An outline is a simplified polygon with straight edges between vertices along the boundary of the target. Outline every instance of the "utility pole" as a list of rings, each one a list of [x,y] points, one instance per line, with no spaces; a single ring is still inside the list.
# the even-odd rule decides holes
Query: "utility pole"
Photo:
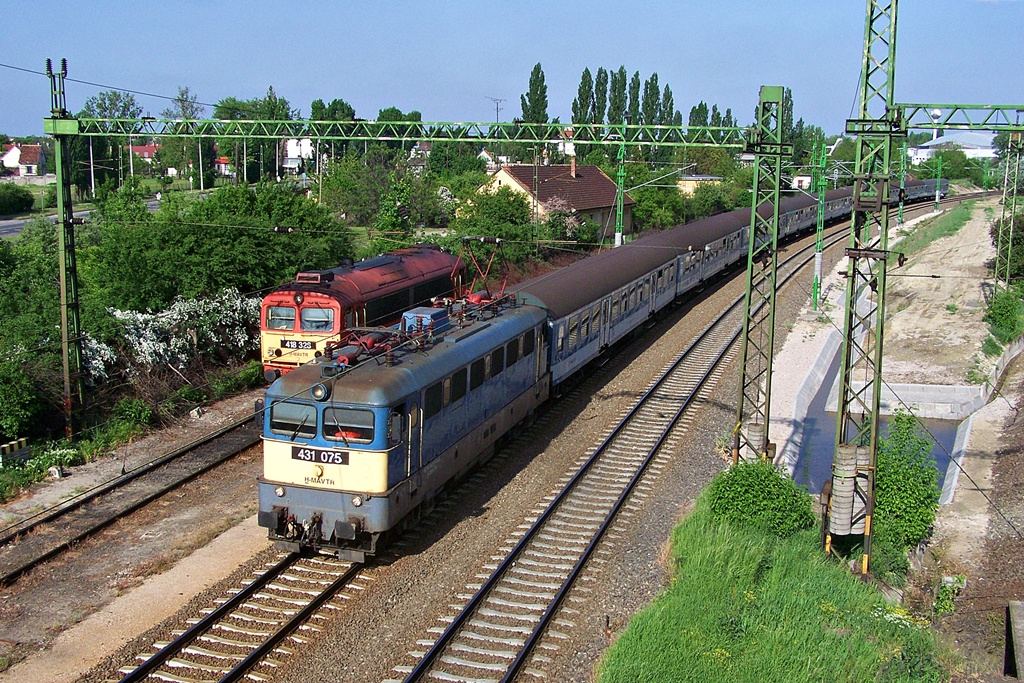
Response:
[[[860,572],[867,575],[871,547],[884,332],[889,219],[889,193],[893,142],[905,135],[900,110],[894,107],[894,89],[898,0],[868,0],[858,117],[847,121],[846,132],[857,136],[850,246],[847,251],[845,334],[842,356],[834,457],[827,531],[823,542],[828,553],[834,536],[864,535]],[[855,385],[855,377],[864,379],[862,386]]]
[[[904,139],[901,150],[899,180],[898,211],[897,225],[902,227],[904,223],[904,214],[905,186],[907,155],[907,140]]]
[[[626,115],[624,114],[622,119],[621,126],[620,143],[618,151],[618,166],[616,184],[616,212],[615,235],[614,247],[618,247],[622,246],[623,240],[624,205],[625,169],[626,145],[625,147],[626,127]]]
[[[772,459],[775,450],[768,437],[774,342],[774,322],[777,268],[778,218],[783,157],[793,156],[792,145],[782,143],[782,106],[785,89],[781,86],[761,86],[758,111],[750,147],[756,154],[752,184],[753,197],[748,255],[744,321],[741,348],[741,378],[732,456],[734,465],[741,459]]]
[[[66,109],[64,83],[67,73],[67,62],[62,58],[60,72],[53,72],[51,59],[46,59],[46,74],[51,80],[51,117],[44,119],[44,132],[54,137],[55,163],[59,233],[59,266],[61,293],[61,338],[62,342],[65,426],[65,438],[70,440],[75,432],[79,417],[84,407],[83,367],[84,363],[78,294],[74,219],[71,198],[69,137],[79,133],[79,123]]]
[[[504,98],[496,98],[487,96],[487,99],[489,99],[494,103],[495,107],[495,122],[499,124],[499,113],[500,109],[499,104],[507,100]]]
[[[938,162],[937,164],[936,181],[935,191],[934,212],[939,212],[940,210],[941,187],[942,171],[942,161],[943,159],[940,153],[937,158]]]
[[[812,289],[813,309],[818,311],[819,299],[821,294],[824,226],[826,208],[825,199],[827,191],[827,178],[826,174],[827,154],[827,144],[822,141],[819,154],[815,162],[815,150],[812,150],[812,169],[813,189],[817,194],[817,205],[814,274]]]

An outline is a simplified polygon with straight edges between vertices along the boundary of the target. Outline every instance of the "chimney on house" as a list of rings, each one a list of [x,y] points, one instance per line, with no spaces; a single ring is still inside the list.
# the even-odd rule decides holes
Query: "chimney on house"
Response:
[[[572,155],[571,160],[571,165],[570,174],[572,178],[576,178],[576,157]]]

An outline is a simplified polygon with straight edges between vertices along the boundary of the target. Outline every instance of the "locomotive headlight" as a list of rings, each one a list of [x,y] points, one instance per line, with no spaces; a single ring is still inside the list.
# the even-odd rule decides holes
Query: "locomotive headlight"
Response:
[[[304,300],[304,296],[300,293],[296,293],[294,296],[294,300],[297,306],[302,304]]]
[[[326,384],[321,383],[315,385],[310,389],[310,393],[314,400],[323,401],[327,399],[330,393],[329,389]]]
[[[285,493],[285,488],[281,486],[277,486],[274,491],[277,497],[284,497]]]
[[[361,496],[356,495],[352,497],[352,501],[351,501],[354,507],[359,507],[363,504],[363,500]]]

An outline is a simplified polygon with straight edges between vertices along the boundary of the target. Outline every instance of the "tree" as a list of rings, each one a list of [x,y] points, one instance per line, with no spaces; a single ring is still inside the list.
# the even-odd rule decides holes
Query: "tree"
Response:
[[[572,123],[589,123],[593,121],[594,115],[594,105],[595,95],[593,78],[589,68],[585,68],[581,76],[581,80],[578,89],[578,93],[572,104]]]
[[[592,118],[593,122],[599,124],[604,123],[608,94],[608,71],[603,67],[599,67],[596,74],[594,84],[594,109]]]
[[[917,420],[909,413],[897,412],[890,416],[888,433],[880,442],[877,454],[877,470],[875,488],[875,508],[874,519],[876,533],[901,550],[912,547],[926,538],[937,514],[939,497],[938,472],[931,451],[931,440],[919,433]]]
[[[665,84],[661,100],[661,117],[659,123],[662,125],[674,125],[675,119],[677,113],[674,106],[674,96],[668,84]],[[681,115],[678,117],[681,119]]]
[[[530,204],[526,195],[515,191],[506,185],[493,192],[481,191],[475,195],[465,208],[453,221],[451,226],[457,237],[482,235],[498,237],[507,241],[502,250],[506,258],[515,262],[527,259],[532,253],[531,243],[533,235]],[[477,259],[486,258],[495,247],[489,245],[473,246],[477,253]]]
[[[225,120],[246,119],[253,118],[258,108],[256,102],[252,100],[243,100],[233,97],[228,97],[221,100],[215,105],[213,117],[217,119]],[[243,151],[248,156],[248,149],[249,145],[235,138],[220,138],[217,142],[219,153],[233,159],[233,163],[235,171],[235,184],[239,183],[239,176],[248,177],[247,173],[242,171],[243,167],[249,164],[249,158],[242,158]],[[250,169],[255,173],[257,169]]]
[[[169,119],[201,119],[205,111],[205,106],[199,104],[197,95],[191,92],[189,87],[183,87],[179,86],[178,94],[172,101],[172,105],[162,111],[162,117]]]
[[[705,102],[701,101],[699,104],[692,107],[689,114],[688,123],[689,127],[706,127],[708,124],[708,108]]]
[[[311,103],[310,112],[310,120],[332,121],[352,121],[355,117],[355,111],[353,107],[343,99],[333,99],[329,105],[325,105],[322,99],[316,99]]]
[[[611,125],[620,125],[626,112],[627,104],[626,90],[627,88],[627,78],[626,71],[624,66],[620,66],[618,70],[610,74],[610,80],[608,114],[608,123]]]
[[[478,146],[470,142],[436,141],[432,144],[430,154],[427,159],[427,170],[430,175],[439,179],[445,177],[461,175],[468,172],[486,172],[486,162],[480,157]]]
[[[629,83],[628,95],[629,95],[627,115],[631,124],[641,124],[641,107],[640,98],[641,82],[638,70],[633,75]]]
[[[100,92],[94,96],[89,97],[84,103],[82,112],[88,117],[95,118],[111,118],[134,119],[139,117],[142,112],[142,108],[135,99],[133,94],[114,90]]]
[[[539,61],[533,68],[530,76],[528,90],[526,94],[521,95],[521,102],[523,121],[530,123],[548,123],[548,103],[544,72]]]
[[[644,83],[641,107],[642,122],[647,125],[657,125],[661,123],[661,92],[658,80],[658,75],[655,71]]]

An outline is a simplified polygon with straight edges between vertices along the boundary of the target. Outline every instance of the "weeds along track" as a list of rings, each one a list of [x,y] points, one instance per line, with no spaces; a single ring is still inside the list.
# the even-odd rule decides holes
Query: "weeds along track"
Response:
[[[205,616],[191,620],[189,629],[173,633],[173,641],[153,643],[154,652],[138,654],[139,666],[119,669],[125,675],[121,683],[132,683],[148,680],[180,683],[233,682],[244,678],[257,681],[268,680],[273,669],[280,665],[280,659],[294,653],[293,646],[307,642],[308,637],[320,631],[320,623],[329,619],[326,613],[364,587],[361,582],[369,580],[361,571],[364,565],[338,561],[327,556],[302,557],[288,553],[219,600],[217,607],[204,610]]]
[[[4,530],[0,542],[0,586],[9,584],[34,567],[52,558],[66,549],[258,443],[261,436],[252,418],[248,417],[232,423],[186,446],[81,494]]]

